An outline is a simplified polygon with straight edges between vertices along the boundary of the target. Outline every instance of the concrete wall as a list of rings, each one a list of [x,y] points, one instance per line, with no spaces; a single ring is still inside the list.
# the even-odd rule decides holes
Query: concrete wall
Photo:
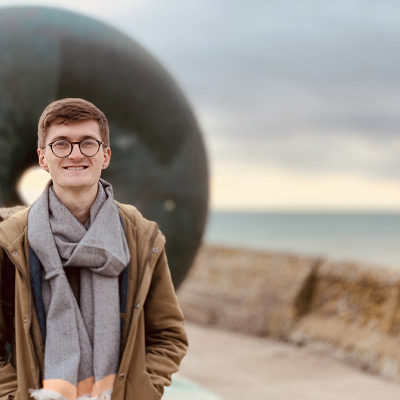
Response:
[[[337,355],[353,362],[365,369],[400,380],[400,271],[347,262],[335,262],[318,258],[296,256],[287,254],[209,246],[202,246],[192,269],[179,291],[179,297],[187,319],[193,322],[294,342],[300,345],[311,345],[332,351]]]

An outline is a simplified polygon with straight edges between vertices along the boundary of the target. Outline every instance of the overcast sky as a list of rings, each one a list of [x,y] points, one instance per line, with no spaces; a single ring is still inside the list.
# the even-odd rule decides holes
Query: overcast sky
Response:
[[[160,60],[177,81],[193,106],[203,131],[209,154],[211,171],[211,206],[217,209],[400,209],[400,51],[400,3],[396,1],[346,0],[325,1],[317,0],[115,0],[102,5],[97,1],[26,1],[20,4],[44,4],[67,8],[107,22],[135,39]],[[0,0],[0,5],[17,4]]]

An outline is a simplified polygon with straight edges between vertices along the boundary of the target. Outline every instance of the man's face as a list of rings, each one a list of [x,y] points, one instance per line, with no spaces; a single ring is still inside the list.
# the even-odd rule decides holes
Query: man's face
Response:
[[[38,149],[39,165],[45,170],[49,172],[54,184],[55,189],[57,193],[64,191],[74,190],[88,190],[96,188],[102,171],[109,163],[111,155],[110,147],[105,149],[102,145],[99,151],[94,157],[86,157],[81,153],[78,144],[73,146],[72,152],[67,158],[59,158],[54,155],[49,146],[47,146],[43,149]],[[97,121],[93,120],[87,120],[73,122],[66,124],[53,124],[48,128],[46,140],[46,144],[50,143],[58,139],[66,139],[72,142],[77,142],[89,138],[101,140],[100,130]]]

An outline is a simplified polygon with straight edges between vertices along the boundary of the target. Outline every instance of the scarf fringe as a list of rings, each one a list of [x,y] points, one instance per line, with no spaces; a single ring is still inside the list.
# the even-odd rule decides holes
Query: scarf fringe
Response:
[[[37,400],[68,400],[59,393],[55,391],[46,389],[29,389],[30,396],[34,399]]]
[[[67,400],[59,393],[55,391],[46,389],[29,389],[30,396],[36,400]],[[112,390],[102,392],[98,397],[81,396],[76,400],[111,400]]]
[[[102,392],[98,397],[81,396],[76,400],[111,400],[111,397],[112,391],[110,390]]]

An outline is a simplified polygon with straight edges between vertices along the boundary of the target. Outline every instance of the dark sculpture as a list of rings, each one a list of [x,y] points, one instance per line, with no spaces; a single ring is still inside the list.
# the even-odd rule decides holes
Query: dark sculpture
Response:
[[[111,27],[87,17],[57,9],[37,7],[13,7],[0,9],[0,149],[0,206],[10,206],[21,203],[16,187],[17,181],[28,168],[37,164],[36,147],[37,121],[44,107],[53,100],[68,97],[81,97],[91,101],[104,111],[109,120],[111,135],[112,162],[102,176],[113,184],[116,198],[120,201],[136,205],[145,216],[158,222],[167,239],[167,250],[175,287],[183,280],[199,245],[205,225],[208,199],[208,176],[206,156],[200,132],[190,107],[176,84],[158,62],[132,39]]]

